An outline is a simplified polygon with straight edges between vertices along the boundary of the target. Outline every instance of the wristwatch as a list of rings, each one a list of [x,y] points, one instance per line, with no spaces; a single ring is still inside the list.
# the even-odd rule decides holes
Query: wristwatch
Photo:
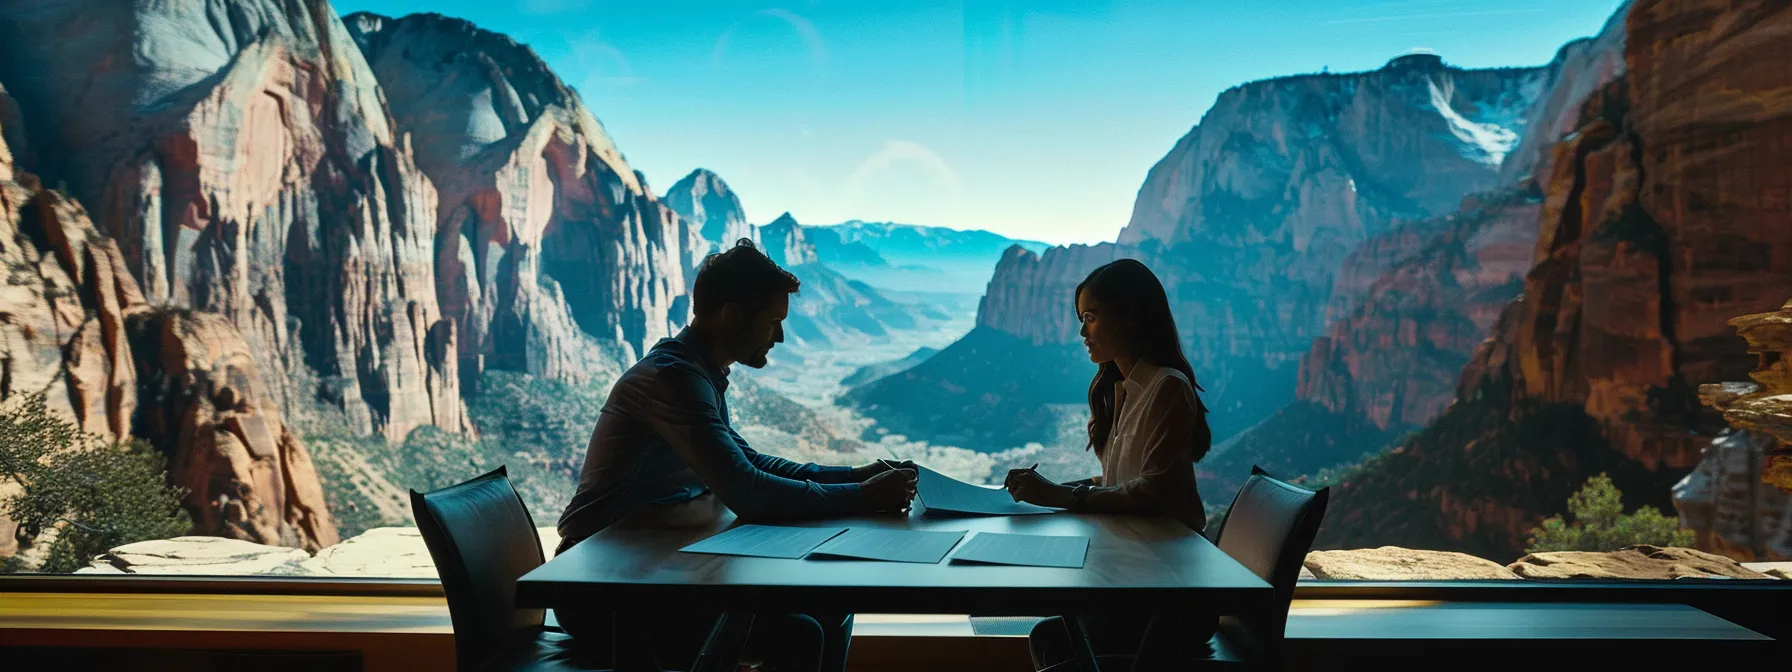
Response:
[[[1072,495],[1076,505],[1081,506],[1084,502],[1086,498],[1093,490],[1093,486],[1087,483],[1083,483],[1075,486],[1072,492]]]

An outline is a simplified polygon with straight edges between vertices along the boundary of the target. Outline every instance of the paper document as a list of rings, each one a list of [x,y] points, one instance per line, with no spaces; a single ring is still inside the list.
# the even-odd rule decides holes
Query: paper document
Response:
[[[800,559],[820,545],[843,532],[846,528],[823,528],[741,525],[680,549],[680,552],[774,558]]]
[[[979,532],[966,541],[952,557],[952,562],[968,562],[1009,565],[1072,568],[1083,568],[1089,539],[1082,536],[1051,536]]]
[[[925,467],[918,467],[917,495],[929,513],[981,515],[1025,515],[1054,513],[1060,510],[1022,502],[1015,502],[1005,488],[989,488],[962,482]]]
[[[809,555],[898,562],[925,563],[938,563],[965,535],[965,531],[918,531],[871,528],[852,528],[818,547]]]

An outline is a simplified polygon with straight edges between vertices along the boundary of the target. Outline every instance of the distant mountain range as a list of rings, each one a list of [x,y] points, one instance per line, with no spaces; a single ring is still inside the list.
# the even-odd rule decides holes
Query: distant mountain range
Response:
[[[913,329],[931,321],[944,321],[950,317],[937,307],[923,303],[908,303],[891,300],[871,284],[840,274],[816,242],[817,228],[803,225],[787,212],[763,226],[748,224],[738,197],[720,176],[699,168],[675,184],[666,194],[666,202],[686,220],[697,223],[711,251],[731,246],[740,238],[754,240],[770,258],[801,280],[802,289],[792,301],[790,314],[785,323],[788,338],[798,345],[816,347],[848,347],[856,340],[884,338],[892,330]],[[830,233],[822,233],[823,240],[836,240]]]
[[[1016,240],[983,230],[960,230],[903,224],[854,221],[839,224],[808,227],[806,233],[821,260],[844,275],[886,290],[906,292],[980,293],[992,276],[996,264],[1006,249],[1016,246],[1040,252],[1050,245],[1034,241]]]
[[[947,347],[931,363],[944,379],[869,384],[848,397],[880,423],[898,423],[923,440],[962,434],[949,419],[938,428],[915,423],[942,395],[961,396],[977,416],[1016,416],[1046,390],[1058,390],[1046,402],[1082,402],[1091,365],[1080,359],[1072,293],[1093,268],[1124,256],[1144,260],[1166,284],[1189,357],[1206,392],[1216,441],[1257,424],[1294,400],[1298,364],[1324,330],[1341,264],[1360,246],[1407,221],[1423,220],[1455,211],[1465,195],[1498,186],[1502,159],[1518,153],[1470,141],[1452,130],[1469,123],[1516,146],[1551,74],[1548,68],[1459,69],[1432,55],[1410,55],[1368,72],[1282,77],[1231,87],[1149,173],[1137,196],[1131,221],[1114,243],[1052,247],[1040,252],[1015,248],[1000,258],[980,308],[977,327],[1012,335],[1035,355],[1007,357],[1022,369],[1081,371],[1081,384],[1037,386],[1025,397],[1000,393],[1030,371],[987,371],[977,362],[947,360],[969,351]],[[1002,450],[1018,440],[1048,440],[1055,428],[1028,422],[1011,429],[979,428],[1002,440],[979,449]]]
[[[1123,256],[1145,260],[1166,283],[1191,363],[1206,388],[1218,449],[1197,466],[1203,498],[1222,508],[1252,465],[1335,490],[1318,546],[1396,545],[1509,558],[1522,552],[1529,532],[1594,474],[1607,473],[1629,505],[1682,506],[1682,523],[1699,533],[1699,548],[1749,558],[1785,545],[1792,532],[1776,523],[1792,500],[1755,479],[1683,489],[1682,477],[1740,454],[1707,449],[1729,428],[1696,394],[1697,384],[1746,379],[1757,360],[1726,322],[1736,316],[1773,310],[1792,295],[1792,255],[1784,255],[1786,196],[1792,188],[1792,73],[1782,35],[1792,24],[1785,2],[1638,0],[1621,7],[1597,36],[1566,44],[1546,67],[1464,70],[1428,54],[1401,56],[1374,72],[1283,77],[1231,88],[1147,176],[1127,227],[1115,243],[1005,254],[983,300],[976,331],[917,365],[852,389],[843,397],[884,426],[927,440],[970,440],[988,451],[1050,436],[1033,412],[1040,404],[1080,402],[1082,390],[1039,373],[1090,374],[1074,349],[1071,288],[1094,266]]]

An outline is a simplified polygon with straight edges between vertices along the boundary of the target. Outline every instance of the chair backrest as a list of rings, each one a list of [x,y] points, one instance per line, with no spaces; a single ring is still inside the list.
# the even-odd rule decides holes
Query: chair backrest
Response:
[[[1255,465],[1251,476],[1240,490],[1222,521],[1214,543],[1231,557],[1274,587],[1274,600],[1265,613],[1247,619],[1228,619],[1221,625],[1270,656],[1279,651],[1285,628],[1288,610],[1304,559],[1312,546],[1329,500],[1329,488],[1313,491],[1274,478]]]
[[[465,482],[426,493],[410,492],[414,517],[440,577],[450,610],[460,670],[475,670],[500,652],[514,634],[542,626],[545,611],[517,609],[514,603],[517,579],[544,562],[539,538],[528,510],[508,480],[504,467],[495,470]]]

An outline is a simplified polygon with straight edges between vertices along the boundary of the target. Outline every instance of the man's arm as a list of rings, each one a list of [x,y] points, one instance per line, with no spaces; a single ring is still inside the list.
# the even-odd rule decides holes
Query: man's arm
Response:
[[[784,476],[761,468],[748,454],[756,455],[720,417],[715,388],[697,371],[677,363],[659,369],[643,391],[648,399],[640,418],[671,445],[684,462],[723,503],[744,518],[810,517],[856,513],[863,509],[859,484],[827,484]],[[796,464],[788,461],[761,455],[759,461],[776,460],[775,466],[786,473],[800,473],[777,463]]]
[[[852,479],[852,468],[848,466],[826,466],[813,463],[799,463],[776,456],[760,453],[751,447],[743,436],[730,426],[727,431],[753,465],[766,472],[794,480],[807,480],[825,484],[840,484],[857,482]]]

